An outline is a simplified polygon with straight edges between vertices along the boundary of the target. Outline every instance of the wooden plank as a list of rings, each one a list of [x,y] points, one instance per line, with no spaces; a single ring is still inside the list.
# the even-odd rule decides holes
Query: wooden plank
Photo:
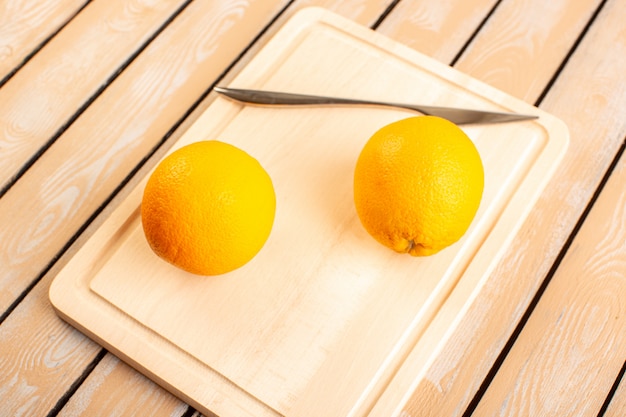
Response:
[[[38,46],[54,33],[77,13],[84,4],[86,0],[55,0],[33,1],[24,0],[20,1],[5,1],[0,3],[0,83],[4,79],[31,54],[35,51]]]
[[[50,280],[45,278],[3,323],[0,329],[0,343],[3,353],[0,359],[0,402],[3,406],[2,411],[8,415],[46,415],[57,403],[59,399],[81,375],[86,367],[100,352],[101,347],[61,320],[52,310],[47,300]],[[98,367],[101,371],[88,379],[63,411],[61,415],[96,415],[102,410],[111,410],[105,415],[116,415],[112,412],[127,406],[131,410],[138,408],[151,411],[147,415],[183,415],[186,406],[166,392],[116,360],[113,356],[107,355]],[[118,407],[111,402],[119,402]],[[127,415],[123,412],[117,415]]]
[[[92,208],[96,206],[97,205],[92,205]]]
[[[0,358],[0,400],[3,415],[46,415],[70,386],[82,373],[84,369],[97,354],[101,348],[57,317],[47,301],[49,281],[35,287],[29,295],[0,326],[0,344],[2,351]]]
[[[619,384],[613,396],[603,417],[621,417],[626,416],[626,377],[622,376],[621,382]]]
[[[0,282],[0,311],[4,311],[10,304],[46,266],[62,247],[143,158],[150,152],[263,26],[282,7],[282,2],[257,0],[246,5],[236,1],[224,2],[192,3],[107,89],[63,134],[0,200],[0,262],[3,266]]]
[[[506,255],[485,285],[485,292],[467,307],[466,317],[459,321],[456,333],[442,346],[438,358],[432,362],[425,381],[414,386],[411,394],[405,397],[403,411],[408,415],[419,415],[424,409],[431,410],[436,415],[455,416],[463,413],[523,314],[598,184],[626,134],[626,123],[622,116],[626,111],[626,98],[621,88],[626,66],[626,42],[622,21],[625,11],[623,2],[609,1],[543,102],[542,107],[568,123],[571,135],[571,146],[561,168],[549,185]],[[597,48],[597,44],[610,44],[614,53],[607,54]],[[409,359],[419,362],[419,345],[415,351],[417,356]],[[585,79],[585,91],[581,92],[580,79]],[[525,271],[522,277],[519,271]]]
[[[287,19],[296,12],[306,7],[320,7],[331,11],[342,16],[366,26],[370,26],[374,24],[380,15],[385,11],[386,7],[390,4],[390,0],[345,0],[341,1],[335,0],[297,0],[294,5],[289,8],[284,18]]]
[[[176,121],[282,5],[276,2],[258,1],[244,6],[239,2],[194,2],[142,55],[138,64],[128,70],[105,93],[0,200],[0,228],[4,247],[0,254],[1,274],[1,311],[5,310],[55,256],[128,173],[166,133]],[[1,357],[0,376],[0,402],[9,404],[16,409],[37,407],[33,415],[45,414],[48,410],[93,359],[99,348],[59,319],[50,308],[47,293],[51,276],[47,274],[0,326],[0,334],[3,340],[16,342],[16,346]],[[59,343],[67,352],[65,360],[42,364],[24,360],[23,346],[28,344],[32,351],[25,351],[29,356],[45,358],[56,355]],[[169,114],[157,126],[146,123],[165,114]],[[129,115],[126,125],[116,124],[114,118]],[[132,145],[146,138],[143,148],[137,150]],[[131,153],[130,161],[123,161],[124,152]],[[173,64],[162,65],[164,60]]]
[[[357,401],[368,401],[384,380],[390,364],[401,363],[407,340],[414,338],[439,307],[450,283],[459,279],[469,259],[492,259],[516,225],[515,221],[505,223],[500,234],[491,239],[491,226],[509,195],[522,196],[524,204],[511,205],[507,211],[516,220],[533,204],[532,194],[541,188],[566,143],[561,126],[544,113],[539,121],[511,127],[473,127],[473,136],[483,156],[486,171],[492,173],[476,224],[463,242],[442,256],[418,262],[369,246],[354,226],[351,193],[351,165],[362,145],[361,139],[386,122],[407,115],[368,109],[297,109],[267,120],[267,109],[245,108],[222,98],[180,139],[187,143],[206,137],[220,137],[250,152],[266,164],[275,184],[282,215],[276,218],[272,236],[251,268],[243,268],[217,280],[190,280],[164,263],[156,262],[144,239],[135,214],[142,187],[134,191],[121,222],[108,222],[102,230],[112,230],[113,239],[94,234],[90,243],[57,278],[50,295],[62,313],[119,352],[214,412],[214,398],[234,396],[232,383],[282,414],[302,415],[317,408],[323,398],[325,413],[344,416]],[[300,15],[235,79],[236,85],[272,88],[312,88],[322,92],[382,94],[390,100],[406,101],[416,90],[437,98],[437,104],[460,105],[497,103],[512,111],[533,112],[531,106],[502,94],[438,63],[337,17],[310,13]],[[303,203],[314,222],[305,226],[300,221]],[[145,349],[167,339],[177,349]],[[334,213],[332,222],[315,201],[323,201]],[[301,236],[299,248],[288,247],[295,229]],[[509,144],[497,140],[504,131],[509,132]],[[189,354],[202,362],[189,366]],[[226,383],[215,376],[215,371],[232,382]],[[477,268],[474,276],[481,276],[486,270]],[[346,384],[333,385],[339,376]],[[337,288],[338,271],[343,285]],[[203,382],[189,378],[197,374]]]
[[[558,5],[525,0],[521,1],[505,1],[498,5],[495,13],[463,54],[462,58],[455,67],[463,72],[480,75],[480,79],[504,91],[530,102],[534,102],[556,70],[599,3],[599,0],[568,1]],[[452,61],[494,5],[493,1],[464,2],[457,0],[448,0],[435,3],[424,0],[405,0],[400,3],[381,24],[379,31],[409,46],[444,62]]]
[[[182,416],[188,408],[186,404],[177,399],[149,380],[141,375],[112,355],[106,355],[98,365],[98,373],[93,371],[58,414],[59,417],[102,415],[110,416],[119,415],[147,415],[157,417]]]
[[[364,24],[371,22],[376,18],[371,7],[364,9],[352,9],[346,10],[350,15],[353,19],[360,20]],[[308,4],[297,4],[290,10],[291,14],[300,9],[305,5],[311,6],[311,2],[305,2]],[[100,366],[97,366],[93,373],[94,375],[98,375],[103,372]],[[104,386],[96,388],[98,391],[102,389],[104,390],[108,389]],[[333,6],[330,2],[326,1],[325,4],[327,6]],[[271,31],[269,31],[268,35],[271,35]],[[254,53],[254,49],[250,52]],[[97,405],[93,407],[97,409]],[[379,12],[383,10],[382,7]],[[344,4],[342,1],[340,4]],[[263,44],[263,41],[259,42]],[[126,366],[122,364],[121,366]]]
[[[316,0],[296,0],[275,21],[252,46],[237,62],[221,81],[221,83],[226,84],[235,77],[267,42],[293,15],[304,8],[311,7],[318,7],[329,10],[335,13],[366,26],[371,27],[385,11],[389,4],[389,0]],[[205,100],[198,107],[195,112],[195,117],[190,118],[192,121],[206,109],[210,100]]]
[[[626,154],[621,159],[600,195],[535,309],[476,409],[476,415],[516,416],[521,415],[597,415],[601,408],[626,358],[626,316],[623,312],[626,298],[626,186]]]
[[[451,63],[452,61],[488,14],[495,4],[495,0],[476,0],[471,2],[460,0],[443,0],[435,2],[426,0],[402,0],[376,30],[390,37],[427,55],[446,63]]]
[[[92,1],[62,30],[0,89],[0,165],[2,169],[0,180],[0,194],[19,173],[72,117],[107,81],[159,28],[185,1],[171,0],[150,4],[138,3],[133,0]]]
[[[116,163],[117,154],[112,151],[100,156],[101,166],[111,166],[116,178],[111,180],[107,190],[85,190],[86,198],[74,200],[74,211],[57,210],[72,202],[70,195],[75,184],[61,182],[64,167],[56,168],[59,160],[63,160],[72,153],[73,143],[65,143],[58,151],[45,154],[0,201],[0,229],[6,231],[3,240],[9,236],[6,225],[16,223],[14,231],[36,230],[38,226],[28,227],[29,223],[40,224],[45,216],[40,217],[38,211],[48,213],[48,218],[60,217],[47,230],[36,248],[20,248],[19,242],[0,252],[19,260],[19,265],[15,264],[8,270],[2,269],[2,291],[11,289],[11,295],[2,294],[0,306],[2,311],[50,261],[62,248],[62,244],[81,227],[87,217],[99,207],[114,187],[143,156],[143,151],[135,151],[133,162],[125,164]],[[0,402],[14,405],[18,408],[30,405],[32,392],[39,392],[52,400],[43,403],[42,410],[54,403],[53,399],[61,397],[74,379],[94,358],[99,349],[70,327],[59,320],[49,308],[47,295],[49,283],[56,271],[97,226],[101,220],[97,219],[79,240],[29,294],[0,327],[0,333],[5,339],[29,343],[33,340],[43,341],[33,345],[32,355],[49,356],[54,345],[43,342],[54,339],[74,354],[64,362],[55,363],[50,369],[38,369],[32,376],[23,361],[17,361],[19,350],[15,349],[4,355],[0,365],[0,386],[9,387],[10,392],[0,390]],[[251,3],[248,10],[234,9],[232,15],[222,13],[227,4],[209,3],[189,12],[181,23],[172,25],[184,37],[185,30],[193,30],[190,20],[197,26],[209,15],[218,27],[219,16],[224,16],[224,24],[234,21],[234,28],[220,32],[215,42],[221,45],[216,51],[206,46],[209,51],[202,68],[196,68],[196,79],[185,81],[197,83],[189,88],[199,95],[245,46],[281,6],[281,2],[257,1]],[[77,394],[81,398],[90,399],[89,409],[98,409],[101,400],[105,400],[109,382],[106,377],[108,366],[96,366],[86,386],[95,390],[91,397],[81,389]],[[146,52],[139,58],[147,61],[142,67],[134,71],[125,85],[132,84],[133,77],[141,78],[141,74],[159,66],[159,60],[174,53],[178,39],[170,37],[150,55]],[[32,193],[47,183],[46,179],[53,176],[60,178],[54,183],[59,195],[48,195],[47,200],[38,202],[35,207],[28,209],[35,198]],[[119,88],[107,103],[92,114],[86,124],[96,123],[100,114],[112,114],[117,106],[116,97],[124,93],[124,88]],[[373,22],[378,15],[370,7],[345,10],[351,16],[365,24]],[[170,129],[162,126],[161,130],[149,131],[153,145]],[[147,126],[142,126],[141,119],[135,119],[133,123],[137,126],[137,137],[144,137]],[[147,388],[158,403],[171,395]],[[28,375],[27,383],[14,387],[4,376],[13,375],[13,380],[25,379]],[[59,147],[68,135],[73,135],[81,143],[80,135],[65,133],[53,147]],[[158,107],[158,100],[152,100],[146,111],[150,113]],[[178,104],[180,114],[190,105],[190,99]],[[82,155],[76,155],[66,164],[72,167]],[[56,234],[63,230],[63,237],[52,239],[44,238]],[[204,42],[216,34],[204,32]],[[104,381],[97,388],[92,381]],[[50,323],[55,325],[38,326],[37,323]],[[203,39],[195,39],[201,48]],[[117,375],[125,371],[110,370]],[[122,362],[113,367],[126,367]],[[77,211],[82,213],[80,218],[75,218]],[[174,133],[171,137],[176,138],[181,133]],[[83,154],[89,154],[91,149],[86,149]],[[45,311],[40,311],[40,306],[46,306]],[[86,180],[78,184],[91,184]],[[93,348],[81,347],[85,343]],[[3,265],[10,265],[1,258]],[[324,5],[333,6],[327,0]],[[178,130],[184,132],[184,124]],[[99,218],[107,217],[105,212]],[[203,78],[199,84],[197,78]],[[336,5],[345,3],[337,1]]]
[[[535,102],[545,87],[547,82],[558,69],[561,63],[602,0],[570,0],[557,3],[531,0],[515,1],[503,1],[498,7],[494,18],[490,19],[466,51],[456,67],[462,71],[473,74],[479,74],[482,80],[506,92],[529,102]]]
[[[167,392],[157,389],[148,381],[133,370],[129,371],[128,365],[110,358],[113,355],[107,354],[102,365],[98,365],[91,373],[89,377],[72,398],[60,415],[64,415],[70,411],[69,415],[90,415],[104,409],[108,409],[110,402],[111,391],[114,391],[114,398],[125,405],[114,408],[122,414],[129,414],[135,407],[133,400],[137,395],[143,398],[149,395],[154,400],[149,404],[160,404],[166,401],[177,401]],[[345,1],[331,0],[308,0],[297,2],[288,9],[280,18],[246,54],[241,59],[238,64],[225,78],[230,78],[237,73],[275,32],[280,25],[295,13],[305,7],[316,6],[326,8],[365,25],[371,25],[384,10],[387,1],[369,1],[365,4],[357,5]],[[129,388],[135,391],[134,395],[130,396],[123,390],[114,389],[120,381],[116,378],[110,378],[109,374],[127,375],[128,378],[133,378],[133,384],[140,384],[140,387],[133,386]],[[197,108],[202,109],[206,107],[206,103],[201,103]],[[196,412],[193,417],[201,417],[201,414]],[[186,126],[182,126],[177,130],[184,131]],[[195,110],[196,115],[202,110]],[[142,413],[146,406],[144,402],[142,411]],[[118,366],[123,370],[117,370]],[[96,226],[89,229],[94,230]]]

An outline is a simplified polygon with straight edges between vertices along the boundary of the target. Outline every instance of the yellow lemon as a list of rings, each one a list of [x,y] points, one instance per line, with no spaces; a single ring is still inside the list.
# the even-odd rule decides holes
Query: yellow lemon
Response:
[[[484,187],[484,171],[480,155],[470,138],[455,124],[439,117],[429,116],[418,116],[401,120],[385,126],[376,132],[368,141],[360,153],[354,172],[354,201],[356,210],[365,230],[379,242],[397,252],[406,253],[416,256],[432,255],[459,240],[468,229],[479,207]]]
[[[239,148],[222,142],[213,140],[193,143],[177,150],[162,160],[150,176],[144,191],[141,207],[141,215],[144,234],[151,248],[158,256],[184,270],[198,275],[218,275],[237,269],[255,257],[268,239],[274,221],[276,198],[271,178],[257,160]]]

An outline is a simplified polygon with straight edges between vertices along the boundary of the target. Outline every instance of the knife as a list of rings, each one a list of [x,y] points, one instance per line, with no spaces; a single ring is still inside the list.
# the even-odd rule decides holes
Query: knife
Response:
[[[215,91],[237,101],[248,103],[266,105],[327,105],[331,104],[342,105],[370,105],[391,107],[409,109],[427,115],[432,115],[445,118],[457,124],[482,123],[500,123],[535,119],[539,116],[513,113],[495,112],[447,107],[430,106],[357,99],[332,97],[290,93],[262,90],[215,87]]]

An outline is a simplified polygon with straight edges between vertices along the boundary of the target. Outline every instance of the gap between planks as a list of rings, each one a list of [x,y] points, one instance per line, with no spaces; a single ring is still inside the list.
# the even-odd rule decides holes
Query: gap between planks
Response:
[[[62,251],[53,256],[52,262],[48,265],[44,271],[38,276],[38,280],[40,280],[46,275],[49,277],[54,274],[52,273],[48,275],[48,272],[52,272],[49,270],[53,265],[55,268],[59,266],[58,258],[62,256],[69,245],[64,246]],[[71,243],[76,237],[81,235],[83,230],[84,230],[88,227],[92,220],[98,213],[94,213],[87,221],[83,223],[78,232],[76,232],[72,239]],[[38,296],[35,301],[39,303],[47,303],[47,298]],[[14,303],[16,307],[19,304],[21,305],[21,303]],[[31,289],[37,286],[33,285],[32,284]],[[21,301],[25,298],[26,294],[24,296]],[[8,317],[8,312],[5,316]],[[4,325],[3,328],[7,328]],[[99,207],[102,208],[102,205]]]
[[[486,24],[493,15],[503,0],[497,0],[493,5],[493,6],[485,16],[485,17],[480,23],[477,27],[475,31],[470,36],[467,41],[451,61],[449,65],[454,66],[461,58]]]
[[[598,16],[606,4],[608,0],[602,0],[588,21],[584,28],[563,60],[548,83],[535,102],[535,106],[540,106],[546,96],[571,58],[594,23],[597,20]]]
[[[162,138],[149,154],[145,156],[114,191],[94,212],[91,217],[87,220],[50,264],[42,273],[39,278],[30,285],[16,302],[14,308],[42,278],[56,261],[60,257],[67,251],[93,222],[112,202],[115,198],[128,184],[151,158],[156,154],[163,145],[181,126],[207,97],[212,90],[253,47],[263,36],[267,31],[296,0],[290,0],[270,21],[241,53],[217,78],[209,88],[204,91],[196,101]],[[70,399],[99,364],[108,352],[103,347],[93,361],[89,363],[83,372],[74,382],[49,412],[48,417],[57,416]],[[189,0],[169,18],[151,38],[117,71],[118,76],[147,46],[153,40],[194,0]],[[186,411],[180,417],[188,417],[198,413],[192,406],[188,406]],[[113,77],[103,86],[98,95],[117,78]],[[74,120],[82,114],[83,108],[71,119]],[[0,316],[0,325],[9,312]],[[85,108],[92,103],[95,97],[85,105]],[[0,197],[3,195],[0,189]],[[59,131],[59,136],[63,133]]]
[[[71,126],[84,112],[115,80],[156,37],[188,6],[191,0],[187,0],[169,16],[157,28],[146,41],[140,44],[134,52],[113,71],[110,77],[105,80],[95,93],[87,97],[84,103],[69,117],[68,121],[62,124],[59,128],[26,162],[17,172],[14,178],[7,183],[0,185],[0,198],[2,198],[27,170],[33,166],[39,159]],[[4,310],[0,316],[0,326],[11,313],[31,291],[34,287],[73,243],[78,235],[82,234],[85,229],[102,210],[102,206],[110,202],[111,198],[110,196],[87,220],[76,232],[62,248],[53,256],[48,264],[43,266],[41,270],[25,288],[20,293]],[[115,194],[121,189],[124,183],[113,193]],[[78,13],[72,17],[78,16]]]
[[[445,383],[445,389],[441,392],[434,393],[433,401],[438,401],[438,403],[433,406],[442,408],[439,411],[444,415],[452,415],[453,407],[455,411],[460,409],[459,403],[467,400],[461,396],[469,394],[471,395],[467,399],[468,403],[476,392],[476,388],[471,387],[472,382],[470,381],[470,387],[467,386],[468,378],[466,371],[450,369],[451,380],[447,379],[441,383]],[[488,374],[490,368],[494,360],[485,358],[485,348],[480,348],[482,342],[472,342],[469,348],[466,349],[462,355],[454,352],[454,345],[463,343],[462,341],[455,339],[444,349],[444,354],[451,356],[448,360],[437,361],[433,368],[433,375],[429,375],[435,382],[439,382],[438,379],[451,363],[457,363],[457,361],[463,361],[463,363],[473,360],[477,362],[476,368],[480,368],[484,369],[484,374],[482,369],[473,371],[484,375]],[[537,251],[531,252],[523,258],[527,265],[527,267],[534,267],[533,265],[537,266],[539,272],[549,270],[552,265],[551,261],[549,265],[541,259],[546,259],[546,253],[554,252],[554,256],[556,256],[562,247],[560,243],[557,248],[553,241],[547,250],[538,252]],[[608,155],[602,157],[602,161],[607,161],[598,166],[602,171],[597,173],[592,170],[589,170],[587,179],[580,178],[582,185],[586,185],[583,189],[589,189],[589,195],[593,194],[597,186],[595,178],[600,178],[603,174],[605,170],[603,167],[609,165],[615,154],[613,150],[619,148],[619,144],[616,146],[612,145],[604,153]],[[568,164],[577,163],[587,165],[590,163],[583,157],[584,149],[582,154],[577,148],[584,148],[584,141],[579,137],[588,137],[587,130],[581,126],[576,125],[580,122],[575,119],[576,123],[571,123],[576,128],[571,132],[575,133],[573,136],[574,141],[572,144],[572,153],[577,155],[572,158],[577,158],[574,160],[568,161]],[[511,262],[512,267],[505,267],[501,264],[496,270],[495,275],[499,276],[504,273],[509,274],[519,266],[520,259],[517,259],[511,252],[507,257],[504,262]],[[581,202],[581,204],[576,205],[573,210],[568,209],[560,210],[560,215],[562,216],[569,217],[576,216],[571,222],[572,225],[579,219],[578,208],[583,211],[588,201],[585,196],[584,206],[581,200],[575,200]],[[407,403],[407,407],[403,409],[410,416],[411,412],[419,410],[420,405],[424,405],[424,400],[420,401],[420,394],[419,393],[412,395]],[[552,95],[547,106],[549,110],[560,112],[558,105],[564,101],[557,98],[555,103],[554,91],[551,91]],[[502,345],[506,344],[508,337],[514,329],[516,322],[511,321],[512,330],[498,328],[498,331],[504,331],[503,335],[507,338],[502,340]],[[538,220],[540,215],[538,214],[530,217],[527,223],[536,226],[537,223],[542,224],[543,220]],[[475,313],[482,322],[484,322],[482,325],[493,326],[493,320],[483,317],[479,313]],[[606,142],[607,145],[614,144],[616,137],[612,135],[613,139],[609,138],[611,136],[608,132],[604,135],[610,135],[609,137],[603,138]],[[529,226],[525,226],[522,230],[520,234],[523,237],[528,235],[532,236],[534,232],[529,232],[528,229]],[[564,92],[565,90],[560,79],[555,88],[558,87],[558,91]],[[546,209],[546,204],[540,201],[538,210],[538,213]],[[586,120],[592,127],[591,133],[595,127],[594,123],[601,123],[596,120]],[[491,350],[495,346],[499,346],[498,341],[488,343]],[[450,401],[444,402],[446,398],[450,398],[451,395],[454,398],[453,405],[449,405]],[[522,316],[526,308],[522,303],[527,304],[522,300],[520,304],[524,310],[519,311]],[[599,115],[606,114],[605,118],[611,118],[611,112],[598,113]],[[568,75],[566,83],[569,82],[571,86],[571,71],[568,71]],[[497,349],[499,350],[488,355],[491,357],[497,356],[501,349]],[[578,65],[581,65],[580,53],[576,56]],[[611,95],[606,99],[618,100],[617,96]],[[594,39],[586,40],[586,49]],[[559,242],[561,241],[560,234],[550,238],[551,240],[557,237]],[[423,391],[428,389],[427,385],[418,387]],[[567,231],[567,235],[563,235],[563,240],[565,240],[571,231],[571,229]],[[565,116],[569,116],[572,110],[564,111]],[[593,65],[593,61],[584,67],[584,70],[589,70],[589,64]],[[506,314],[511,314],[515,312],[508,311],[511,309],[503,308],[506,310]],[[614,31],[606,33],[609,36],[615,36]],[[484,332],[483,332],[473,337],[478,337],[485,336]],[[464,405],[460,412],[461,414],[466,409],[467,405]],[[599,59],[599,58],[591,55],[590,59]],[[543,278],[538,273],[537,278],[543,280]],[[425,392],[421,394],[423,397],[429,394]],[[523,243],[519,243],[517,247],[521,246],[524,247]],[[567,120],[569,117],[565,117],[566,121],[572,122],[572,120]],[[555,235],[558,234],[558,229],[555,229]],[[564,181],[565,185],[572,181]],[[538,281],[537,288],[542,282]],[[502,311],[498,310],[498,314],[502,314]],[[509,290],[511,286],[507,286],[506,289]],[[606,88],[611,88],[609,83]],[[613,111],[613,116],[614,116],[617,111]],[[564,69],[570,69],[567,65]],[[560,178],[564,179],[563,175],[561,174]],[[444,387],[438,386],[439,390]],[[598,7],[594,6],[592,11]],[[464,380],[465,383],[457,381]],[[512,250],[516,249],[515,244]],[[615,105],[619,105],[621,103],[615,103]],[[614,130],[610,134],[616,133]],[[502,294],[499,290],[497,294]],[[532,292],[531,299],[535,291]],[[604,35],[602,39],[607,38]],[[586,50],[581,53],[587,53]],[[554,184],[551,188],[554,190]],[[475,381],[479,384],[480,384],[480,381]],[[613,19],[612,23],[616,23]],[[596,161],[596,165],[600,162]],[[573,202],[569,202],[569,206]],[[445,393],[448,396],[444,397]],[[604,21],[606,23],[606,16]],[[473,316],[475,320],[477,318]]]
[[[110,75],[91,95],[87,96],[85,100],[78,108],[78,110],[71,114],[46,141],[25,160],[21,167],[17,167],[16,171],[8,181],[0,185],[0,199],[16,183],[29,168],[33,166],[37,161],[54,143],[81,115],[103,92],[135,59],[186,7],[190,4],[192,0],[186,0],[183,4],[164,20],[146,40],[138,45],[125,61],[121,62],[119,66],[112,71]],[[57,34],[73,20],[70,20],[34,51],[31,55],[32,58],[38,51],[51,41],[53,37]],[[84,7],[71,18],[76,18],[84,8]]]
[[[626,415],[626,361],[625,361],[618,375],[607,399],[603,405],[597,417],[622,417]]]
[[[567,239],[557,257],[552,267],[547,274],[518,324],[514,330],[506,345],[498,356],[491,369],[465,411],[462,417],[469,417],[473,414],[510,352],[537,306],[551,281],[557,271],[584,223],[614,171],[624,154],[626,146],[626,137],[625,139],[605,173],[598,186],[584,210],[574,228],[572,232]],[[607,404],[612,394],[611,390],[607,395]],[[617,378],[620,379],[623,374],[623,368]]]
[[[465,43],[461,49],[453,60],[454,61],[460,57],[465,49],[467,48],[471,41],[481,29],[492,14],[495,9],[500,2],[498,1],[493,7],[475,30],[471,36],[469,41]],[[396,1],[391,4],[390,6],[385,12],[383,16],[381,16],[374,26],[377,27],[392,10],[396,6],[398,2]],[[241,57],[241,56],[245,55],[250,47],[248,47],[232,65],[225,72],[225,74],[234,66]],[[203,95],[199,101],[201,101],[210,92],[209,88]],[[271,22],[273,23],[276,18]],[[223,74],[220,79],[225,75]]]
[[[75,235],[70,243],[64,247],[62,251],[56,256],[53,261],[46,269],[39,278],[43,277],[48,271],[50,267],[56,264],[58,258],[61,257],[68,248],[77,237],[82,235],[85,229],[87,229],[93,220],[99,213],[102,208],[107,206],[111,198],[116,195],[118,190],[117,189],[105,203],[100,206],[99,210],[94,213],[87,222],[85,222],[79,231]],[[91,372],[95,367],[100,361],[97,357],[95,361],[88,365],[84,374],[77,378],[77,385],[79,385],[88,377]],[[165,141],[180,123],[179,123],[173,128],[163,137],[162,141]],[[63,407],[60,403],[50,412],[54,414],[58,409]],[[73,393],[68,391],[65,396],[69,398]],[[209,88],[206,92],[201,99],[205,97],[211,89]],[[145,157],[140,164],[141,166],[148,157]],[[133,173],[129,174],[129,178],[132,177]],[[60,399],[61,402],[65,401],[64,399]],[[277,19],[275,18],[271,21],[273,22]],[[247,50],[251,47],[249,46],[245,49]],[[187,115],[181,119],[182,121]],[[73,387],[70,391],[74,391]],[[192,111],[190,109],[188,113]],[[259,38],[257,37],[255,41]],[[24,293],[24,298],[26,295]]]
[[[10,51],[20,51],[14,57],[10,56],[0,61],[0,88],[17,72],[40,50],[53,38],[78,14],[84,9],[91,0],[88,0],[81,5],[79,0],[71,4],[54,0],[52,1],[42,1],[38,3],[38,7],[45,7],[46,5],[56,3],[53,8],[46,11],[41,11],[47,20],[45,24],[39,25],[21,36],[13,34],[13,38],[12,36],[0,33],[18,44],[12,43],[0,45],[1,48]],[[2,13],[3,16],[9,16],[11,23],[15,23],[15,21],[10,13]],[[28,36],[35,37],[34,42],[29,42]],[[52,18],[55,12],[59,13],[56,18]],[[4,6],[11,6],[6,1]],[[74,11],[69,6],[75,5]],[[26,53],[21,53],[22,50],[30,51]],[[22,13],[22,18],[27,13]],[[28,5],[25,1],[23,5]]]
[[[469,417],[474,411],[511,349],[535,308],[575,237],[619,160],[623,150],[623,144],[608,168],[596,190],[588,204],[582,213],[572,232],[566,240],[561,250],[557,256],[552,267],[547,274],[520,320],[503,349],[496,359],[492,367],[487,374],[478,390],[468,405],[463,417]],[[583,30],[577,38],[548,83],[535,102],[535,106],[539,107],[550,90],[577,49],[602,10],[608,0],[602,0],[586,24]]]

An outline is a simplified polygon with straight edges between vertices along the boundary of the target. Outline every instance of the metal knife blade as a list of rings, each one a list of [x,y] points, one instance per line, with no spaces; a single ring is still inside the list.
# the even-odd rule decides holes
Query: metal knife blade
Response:
[[[322,96],[261,90],[214,87],[215,91],[237,101],[254,104],[267,105],[357,105],[370,105],[400,108],[416,111],[423,114],[443,117],[457,124],[484,123],[500,123],[535,119],[539,116],[513,113],[484,111],[479,110],[400,103]]]

